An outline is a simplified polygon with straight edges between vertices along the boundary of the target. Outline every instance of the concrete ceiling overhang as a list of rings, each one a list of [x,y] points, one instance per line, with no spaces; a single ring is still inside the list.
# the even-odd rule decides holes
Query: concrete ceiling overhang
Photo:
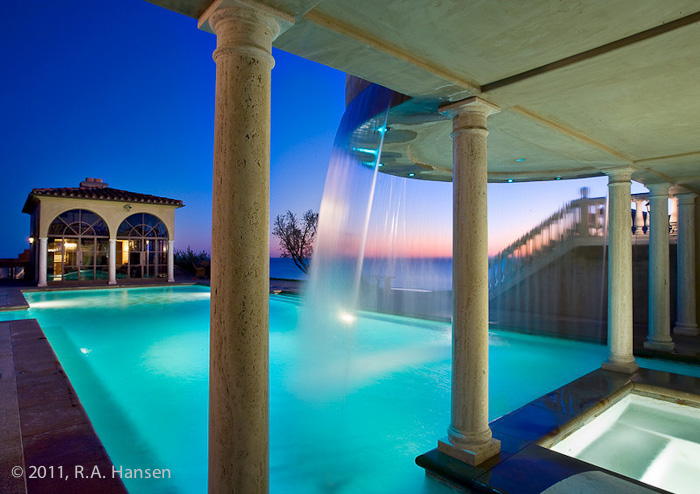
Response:
[[[489,118],[489,180],[544,180],[602,175],[605,168],[630,165],[635,169],[633,177],[643,183],[670,182],[700,192],[700,49],[700,4],[695,0],[618,0],[612,1],[508,0],[444,0],[429,4],[416,0],[219,0],[223,5],[236,2],[263,4],[295,20],[274,42],[275,47],[335,68],[410,96],[412,100],[392,109],[384,151],[384,172],[435,180],[451,180],[452,163],[451,122],[439,113],[439,105],[477,95],[501,107],[501,112]],[[165,7],[199,19],[212,2],[208,0],[148,0]]]

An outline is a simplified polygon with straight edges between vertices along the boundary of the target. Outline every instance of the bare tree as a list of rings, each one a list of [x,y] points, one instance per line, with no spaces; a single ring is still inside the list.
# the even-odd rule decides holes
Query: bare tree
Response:
[[[295,264],[302,272],[306,273],[308,268],[308,263],[313,251],[313,244],[316,236],[318,220],[319,215],[311,210],[306,211],[299,223],[295,214],[288,210],[285,215],[278,215],[274,222],[273,235],[279,238],[279,243],[282,257],[291,257]]]

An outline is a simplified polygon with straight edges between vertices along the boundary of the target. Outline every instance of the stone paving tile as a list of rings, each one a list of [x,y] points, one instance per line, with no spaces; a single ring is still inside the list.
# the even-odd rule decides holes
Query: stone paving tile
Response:
[[[13,468],[20,467],[24,465],[21,439],[17,438],[5,441],[0,440],[0,492],[4,494],[26,494],[26,488],[24,476],[16,477],[12,475]]]
[[[10,350],[10,353],[4,352],[0,353],[0,416],[3,420],[0,420],[0,492],[4,494],[23,494],[27,491],[23,476],[16,477],[12,475],[12,469],[16,467],[24,467],[20,420],[17,396],[17,390],[14,366],[14,358]],[[9,324],[0,325],[0,341],[4,343],[4,347],[9,346],[11,351]]]
[[[28,308],[29,306],[21,291],[21,287],[0,286],[0,310],[20,310]]]
[[[633,382],[643,384],[662,389],[668,389],[684,393],[700,396],[700,378],[689,376],[642,368],[633,378]]]
[[[78,464],[77,459],[84,462],[95,461],[108,455],[90,424],[84,423],[30,436],[23,437],[25,459],[27,466],[48,466],[52,465],[57,466],[62,465],[66,466]]]
[[[79,403],[72,389],[66,387],[59,373],[45,375],[47,379],[32,385],[28,385],[18,386],[17,391],[18,401],[20,409],[32,407],[40,405],[51,406],[55,406],[59,403],[63,403],[69,406]]]
[[[38,406],[28,407],[20,409],[20,415],[22,423],[22,432],[24,437],[26,437],[76,425],[89,423],[89,419],[81,406],[77,406],[70,403],[60,402],[50,406],[47,404],[42,404]]]

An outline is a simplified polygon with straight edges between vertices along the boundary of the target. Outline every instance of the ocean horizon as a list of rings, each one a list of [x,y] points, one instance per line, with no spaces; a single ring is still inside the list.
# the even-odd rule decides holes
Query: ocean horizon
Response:
[[[421,289],[434,291],[441,290],[452,290],[452,258],[435,258],[427,257],[425,258],[407,258],[401,259],[369,258],[364,261],[362,278],[383,284],[388,277],[391,288],[402,289]],[[291,258],[280,258],[270,257],[270,278],[300,280],[307,280],[308,276],[299,269]]]

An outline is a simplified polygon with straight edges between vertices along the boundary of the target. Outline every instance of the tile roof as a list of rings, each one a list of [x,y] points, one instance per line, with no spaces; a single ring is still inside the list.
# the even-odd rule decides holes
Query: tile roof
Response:
[[[147,194],[137,193],[106,187],[99,188],[95,187],[74,187],[72,188],[43,188],[33,189],[29,196],[39,196],[62,197],[119,201],[158,204],[177,206],[183,205],[181,200],[155,196]]]

